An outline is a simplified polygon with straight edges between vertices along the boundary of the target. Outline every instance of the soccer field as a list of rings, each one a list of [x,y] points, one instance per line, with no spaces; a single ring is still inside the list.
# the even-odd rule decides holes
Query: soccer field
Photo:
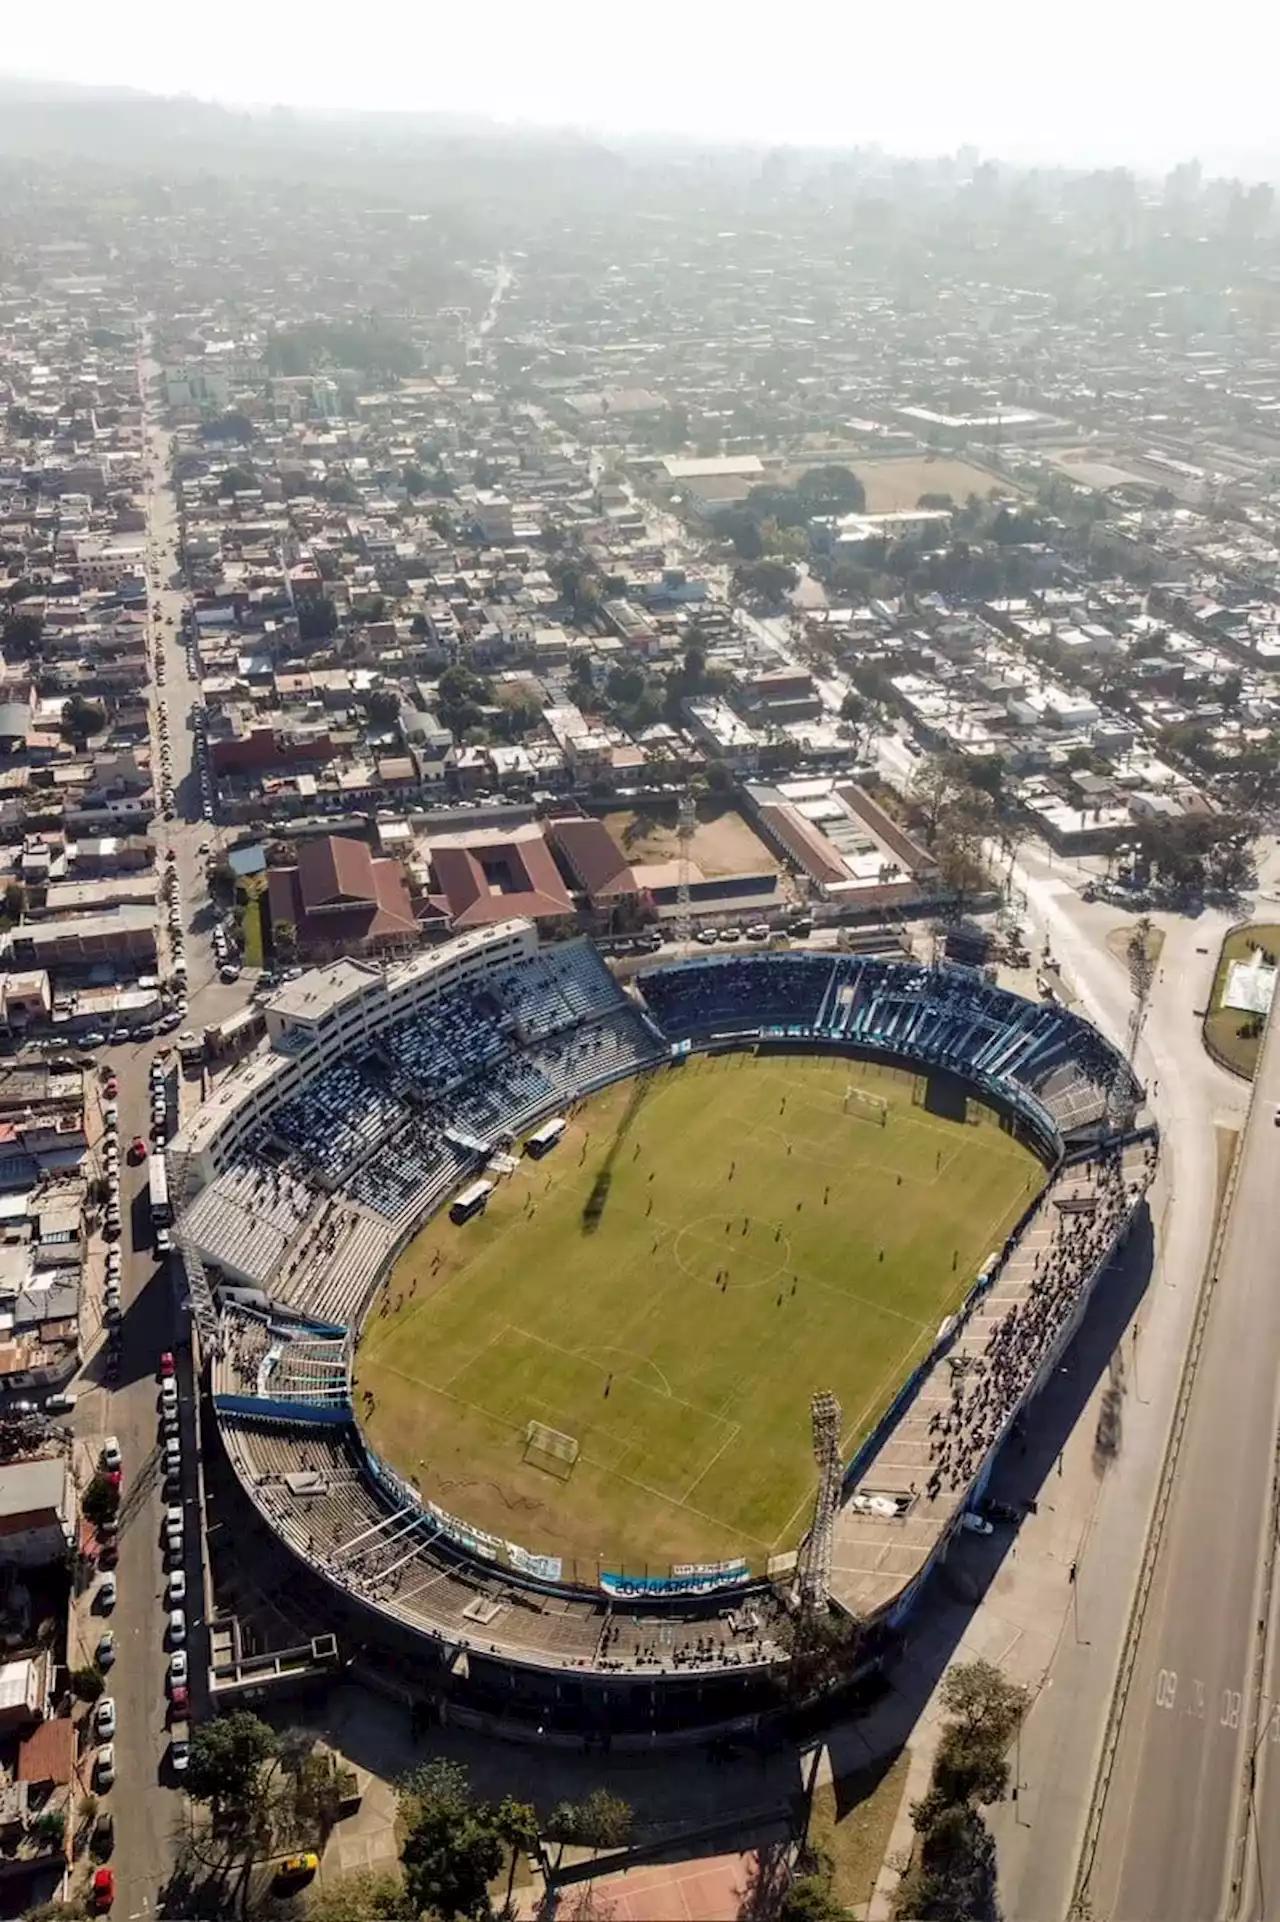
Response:
[[[693,1060],[617,1086],[582,1106],[554,1151],[539,1163],[525,1157],[476,1220],[457,1228],[441,1215],[410,1244],[373,1306],[357,1350],[357,1406],[375,1449],[445,1509],[534,1552],[565,1557],[565,1577],[594,1581],[599,1567],[663,1573],[670,1563],[747,1557],[758,1572],[770,1554],[795,1546],[807,1523],[815,1481],[808,1417],[811,1392],[831,1387],[843,1402],[845,1455],[867,1431],[1044,1180],[1040,1162],[953,1082],[832,1056],[739,1053]],[[571,1468],[528,1453],[531,1420],[573,1437],[579,1449]]]

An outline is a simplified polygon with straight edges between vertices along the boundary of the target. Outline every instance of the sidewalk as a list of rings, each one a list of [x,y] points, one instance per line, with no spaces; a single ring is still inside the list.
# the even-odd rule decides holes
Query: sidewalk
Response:
[[[960,1537],[912,1625],[908,1651],[894,1676],[894,1692],[865,1721],[836,1733],[826,1767],[842,1775],[878,1753],[910,1744],[907,1784],[869,1913],[874,1922],[888,1916],[899,1873],[915,1842],[909,1808],[927,1789],[940,1726],[936,1687],[949,1663],[985,1657],[1030,1691],[1032,1704],[1011,1761],[1013,1793],[987,1815],[997,1842],[1003,1903],[1011,1917],[1064,1915],[1078,1845],[1210,1232],[1217,1167],[1215,1125],[1231,1125],[1244,1099],[1204,1057],[1190,1012],[1193,981],[1213,966],[1217,943],[1202,927],[1170,927],[1139,1066],[1153,1088],[1161,1081],[1162,1163],[1150,1196],[1151,1232],[1135,1238],[1099,1290],[1085,1324],[1037,1405],[1025,1455],[1006,1449],[990,1489],[998,1499],[1038,1502],[1014,1536]],[[1090,927],[1078,924],[1064,882],[1029,876],[1029,904],[1041,941],[1046,930],[1086,1014],[1122,1039],[1130,999],[1124,970]]]

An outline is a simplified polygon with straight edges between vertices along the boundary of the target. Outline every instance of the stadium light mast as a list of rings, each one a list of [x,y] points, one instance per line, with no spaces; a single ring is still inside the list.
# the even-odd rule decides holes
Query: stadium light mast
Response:
[[[833,1527],[842,1485],[840,1443],[842,1412],[840,1403],[831,1391],[821,1391],[813,1396],[811,1406],[813,1453],[818,1466],[818,1484],[811,1527],[802,1550],[799,1568],[799,1602],[802,1621],[811,1621],[825,1608],[829,1590]]]
[[[692,937],[692,915],[690,882],[691,860],[691,845],[696,826],[696,803],[693,794],[687,790],[680,795],[677,828],[679,845],[678,862],[677,912],[675,926],[676,939],[687,945]]]
[[[1114,1132],[1131,1125],[1134,1108],[1134,1069],[1140,1037],[1148,1009],[1155,972],[1150,946],[1151,919],[1144,915],[1135,924],[1126,951],[1133,1000],[1128,1021],[1124,1054],[1117,1061],[1108,1091],[1107,1116],[1109,1128]]]

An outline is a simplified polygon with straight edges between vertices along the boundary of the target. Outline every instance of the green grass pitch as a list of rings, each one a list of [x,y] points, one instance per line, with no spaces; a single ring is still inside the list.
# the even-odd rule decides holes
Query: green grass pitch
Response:
[[[566,1557],[565,1576],[594,1581],[599,1566],[663,1573],[670,1563],[746,1556],[756,1570],[803,1535],[814,1490],[808,1398],[831,1387],[843,1402],[846,1455],[871,1426],[1044,1179],[1038,1160],[953,1083],[839,1057],[742,1053],[693,1060],[617,1086],[581,1106],[553,1153],[501,1181],[485,1215],[460,1228],[439,1216],[407,1248],[369,1314],[357,1353],[357,1403],[374,1447],[444,1508],[533,1551]],[[575,1437],[581,1452],[566,1478],[523,1458],[531,1419]]]

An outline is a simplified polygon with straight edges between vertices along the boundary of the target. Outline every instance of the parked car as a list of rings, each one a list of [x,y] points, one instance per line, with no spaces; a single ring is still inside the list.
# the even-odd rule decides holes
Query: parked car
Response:
[[[109,1742],[99,1749],[95,1758],[94,1771],[98,1788],[103,1790],[108,1789],[113,1785],[115,1777],[115,1766],[114,1745]]]
[[[178,1683],[171,1686],[170,1697],[170,1714],[172,1720],[184,1719],[189,1713],[189,1690],[187,1685],[183,1683]]]
[[[171,1685],[177,1683],[186,1684],[188,1677],[188,1657],[184,1648],[178,1648],[169,1657],[169,1681]]]
[[[119,1471],[122,1466],[122,1455],[118,1438],[113,1435],[107,1435],[104,1440],[101,1452],[101,1460],[104,1467],[109,1471]]]
[[[95,1912],[104,1913],[112,1907],[115,1894],[115,1886],[114,1871],[109,1867],[105,1866],[97,1869],[94,1874],[91,1887],[92,1906]]]
[[[171,1743],[171,1760],[173,1768],[179,1774],[185,1773],[189,1765],[190,1745],[188,1739],[175,1737]]]
[[[186,1578],[185,1571],[179,1569],[171,1572],[168,1579],[168,1597],[171,1605],[181,1604],[185,1600],[186,1592]]]
[[[113,1697],[104,1694],[96,1703],[93,1713],[93,1725],[95,1734],[100,1742],[113,1740],[116,1730],[116,1707]]]
[[[106,1573],[100,1583],[95,1596],[95,1605],[100,1611],[109,1613],[114,1607],[117,1599],[117,1581],[114,1573]]]
[[[95,1659],[98,1667],[105,1670],[113,1664],[116,1658],[116,1638],[113,1630],[106,1630],[99,1639],[95,1653]]]

